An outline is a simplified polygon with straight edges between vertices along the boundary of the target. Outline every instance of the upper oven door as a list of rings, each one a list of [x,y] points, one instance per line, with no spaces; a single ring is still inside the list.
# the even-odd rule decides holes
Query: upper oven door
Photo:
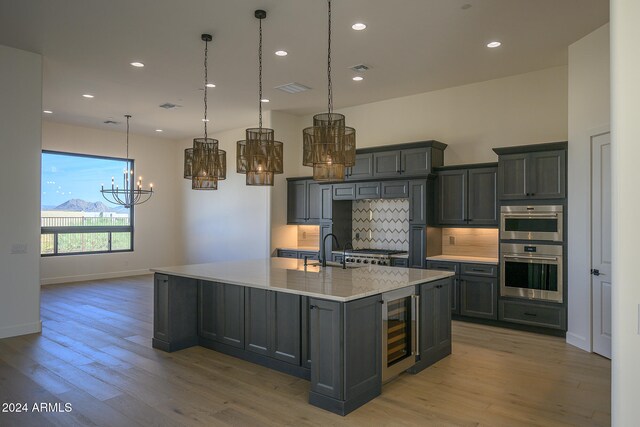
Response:
[[[501,211],[500,239],[505,240],[531,240],[563,242],[563,206],[502,206]]]

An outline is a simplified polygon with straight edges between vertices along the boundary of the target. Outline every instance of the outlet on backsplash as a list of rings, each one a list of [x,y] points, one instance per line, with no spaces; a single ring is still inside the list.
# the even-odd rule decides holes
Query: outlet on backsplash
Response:
[[[449,238],[449,243],[450,245],[454,245],[456,244],[456,240],[455,236],[450,235]]]

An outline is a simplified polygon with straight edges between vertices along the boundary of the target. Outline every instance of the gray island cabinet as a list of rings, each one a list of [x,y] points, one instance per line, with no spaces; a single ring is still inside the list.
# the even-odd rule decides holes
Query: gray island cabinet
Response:
[[[304,266],[303,260],[272,258],[267,260],[244,262],[227,262],[155,269],[153,348],[171,352],[198,345],[299,377],[310,380],[309,403],[341,415],[346,415],[382,393],[383,358],[383,294],[391,290],[412,287],[420,298],[420,355],[416,357],[416,364],[406,372],[416,373],[451,353],[449,296],[450,272],[372,266],[346,270],[330,267]]]

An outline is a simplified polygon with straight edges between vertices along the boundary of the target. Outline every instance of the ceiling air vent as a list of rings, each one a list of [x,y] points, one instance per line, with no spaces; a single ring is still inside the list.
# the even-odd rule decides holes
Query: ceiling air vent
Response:
[[[103,121],[104,124],[115,125],[119,124],[121,123],[110,119]]]
[[[371,68],[368,66],[363,64],[358,64],[348,68],[358,73],[362,73],[367,71]]]
[[[163,108],[168,110],[171,109],[182,107],[183,106],[175,104],[167,102],[158,106],[161,108]]]
[[[292,94],[303,92],[310,90],[311,88],[302,84],[293,82],[294,83],[290,83],[283,85],[275,87],[275,89],[276,89]]]

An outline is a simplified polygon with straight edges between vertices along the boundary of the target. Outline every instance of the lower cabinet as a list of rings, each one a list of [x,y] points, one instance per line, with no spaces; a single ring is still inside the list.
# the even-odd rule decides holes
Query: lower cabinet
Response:
[[[428,366],[451,352],[451,311],[445,308],[450,307],[450,293],[451,279],[445,279],[420,285],[419,291],[420,299],[420,308],[421,326],[419,340],[419,350],[420,348],[419,364]]]
[[[537,326],[562,330],[566,330],[566,308],[560,304],[548,303],[537,303],[526,301],[520,301],[500,299],[500,320],[533,326]]]
[[[483,277],[466,275],[462,275],[459,280],[460,292],[460,314],[464,316],[497,320],[498,316],[497,303],[497,295],[498,287],[497,278],[493,277]]]
[[[152,343],[154,348],[158,348],[165,351],[171,352],[196,345],[198,341],[197,330],[197,307],[195,302],[197,294],[197,280],[160,274],[156,273],[154,277],[154,326]]]
[[[411,268],[424,268],[425,264],[426,235],[426,226],[420,225],[410,225],[409,230],[409,253],[408,266]]]
[[[390,265],[394,267],[408,267],[408,258],[391,258],[390,261]]]
[[[245,343],[244,324],[244,287],[213,282],[201,281],[198,288],[199,295],[198,320],[198,332],[201,337],[239,348],[244,348]]]

